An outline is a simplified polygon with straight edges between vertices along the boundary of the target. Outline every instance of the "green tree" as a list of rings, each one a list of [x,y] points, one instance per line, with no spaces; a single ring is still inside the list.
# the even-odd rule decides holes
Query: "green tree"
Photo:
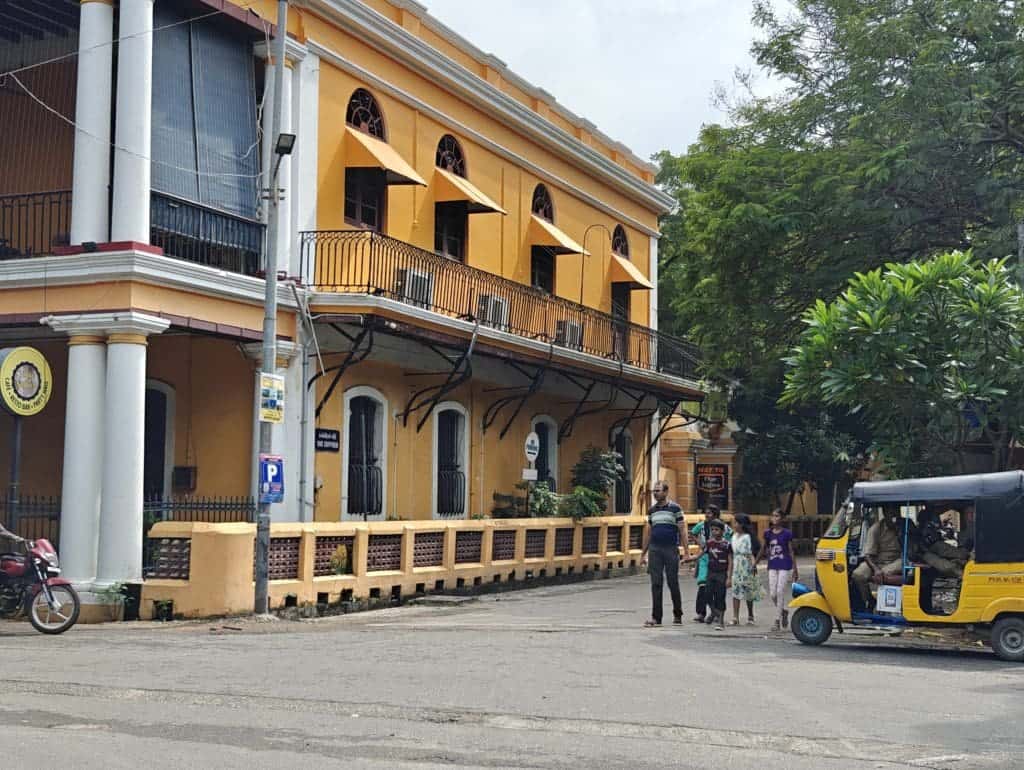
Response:
[[[822,427],[817,414],[790,414],[774,405],[784,377],[781,360],[802,332],[801,314],[818,298],[834,299],[854,272],[868,272],[889,262],[922,259],[950,249],[971,249],[980,258],[1000,257],[1014,251],[1024,175],[1024,61],[1019,36],[1024,16],[1024,4],[991,0],[794,0],[785,19],[759,0],[754,16],[764,38],[753,45],[757,61],[770,74],[789,84],[781,96],[769,99],[746,98],[731,105],[731,127],[707,126],[684,157],[660,153],[658,182],[676,197],[679,209],[662,221],[664,236],[661,246],[661,328],[692,337],[702,346],[708,378],[741,382],[761,403],[730,415],[743,426],[750,413],[772,424],[758,436],[796,430],[810,434]],[[746,468],[770,467],[772,448],[765,440],[746,447]],[[832,412],[829,430],[839,429],[821,448],[845,443],[847,416]],[[810,473],[821,458],[801,465],[797,474]]]
[[[989,454],[988,470],[1007,469],[1013,442],[1024,437],[1024,295],[1004,260],[975,261],[970,253],[950,252],[929,260],[898,264],[855,275],[842,295],[830,304],[820,300],[804,314],[806,328],[787,363],[784,403],[841,407],[862,415],[872,430],[877,454],[896,476],[969,470],[968,457],[981,444]]]

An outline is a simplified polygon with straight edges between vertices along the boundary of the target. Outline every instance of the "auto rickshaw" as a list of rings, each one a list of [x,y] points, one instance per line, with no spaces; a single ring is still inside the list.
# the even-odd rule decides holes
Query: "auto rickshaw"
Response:
[[[998,473],[858,483],[815,548],[815,588],[790,602],[791,627],[795,637],[804,644],[819,645],[828,640],[834,628],[843,631],[843,623],[858,627],[960,627],[987,637],[995,653],[1003,660],[1024,662],[1024,470]],[[890,518],[886,526],[897,526],[902,556],[895,574],[877,571],[871,577],[873,604],[866,603],[852,576],[862,561],[870,527],[883,517]],[[926,557],[929,552],[920,540],[922,518],[932,517],[941,509],[965,558],[954,574],[939,574]]]

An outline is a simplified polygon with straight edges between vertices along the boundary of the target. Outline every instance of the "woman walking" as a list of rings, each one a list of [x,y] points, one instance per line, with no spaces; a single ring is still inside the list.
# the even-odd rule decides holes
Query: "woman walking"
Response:
[[[765,544],[755,563],[766,557],[768,562],[769,596],[776,609],[776,618],[773,624],[773,630],[785,630],[788,626],[788,605],[793,581],[799,579],[797,565],[792,549],[793,536],[791,531],[783,525],[784,515],[781,509],[777,508],[771,512],[770,527],[764,537]]]
[[[748,625],[755,625],[753,604],[762,598],[763,592],[757,575],[751,537],[752,525],[750,518],[745,514],[737,514],[734,518],[734,533],[732,539],[733,569],[731,587],[733,602],[733,618],[731,625],[738,626],[741,602],[746,602],[748,614]]]

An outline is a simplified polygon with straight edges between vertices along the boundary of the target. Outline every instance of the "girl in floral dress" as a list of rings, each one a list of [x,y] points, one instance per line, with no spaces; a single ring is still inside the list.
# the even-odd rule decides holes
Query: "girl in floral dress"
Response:
[[[755,559],[752,549],[751,534],[751,519],[745,514],[737,514],[735,518],[734,532],[731,543],[734,561],[731,588],[733,603],[733,618],[731,625],[738,625],[741,602],[746,602],[748,611],[748,625],[755,625],[753,610],[753,603],[763,598],[763,591],[755,567]]]

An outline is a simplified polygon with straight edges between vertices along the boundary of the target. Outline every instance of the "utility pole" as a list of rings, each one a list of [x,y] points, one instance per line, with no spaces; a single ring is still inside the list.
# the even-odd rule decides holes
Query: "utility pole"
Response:
[[[279,220],[279,192],[277,184],[277,174],[282,154],[279,148],[284,105],[283,99],[285,68],[288,6],[287,0],[279,0],[277,25],[273,56],[274,80],[272,127],[273,138],[264,137],[265,141],[273,140],[277,145],[274,171],[270,179],[267,237],[267,254],[265,270],[265,314],[263,326],[263,349],[261,374],[276,375],[276,322],[277,310],[278,230],[282,225]],[[260,498],[257,519],[255,587],[254,610],[256,614],[266,614],[269,608],[268,585],[269,581],[270,503]],[[259,451],[261,455],[273,453],[272,423],[261,420],[259,424]],[[255,398],[259,410],[262,387],[255,387]]]

